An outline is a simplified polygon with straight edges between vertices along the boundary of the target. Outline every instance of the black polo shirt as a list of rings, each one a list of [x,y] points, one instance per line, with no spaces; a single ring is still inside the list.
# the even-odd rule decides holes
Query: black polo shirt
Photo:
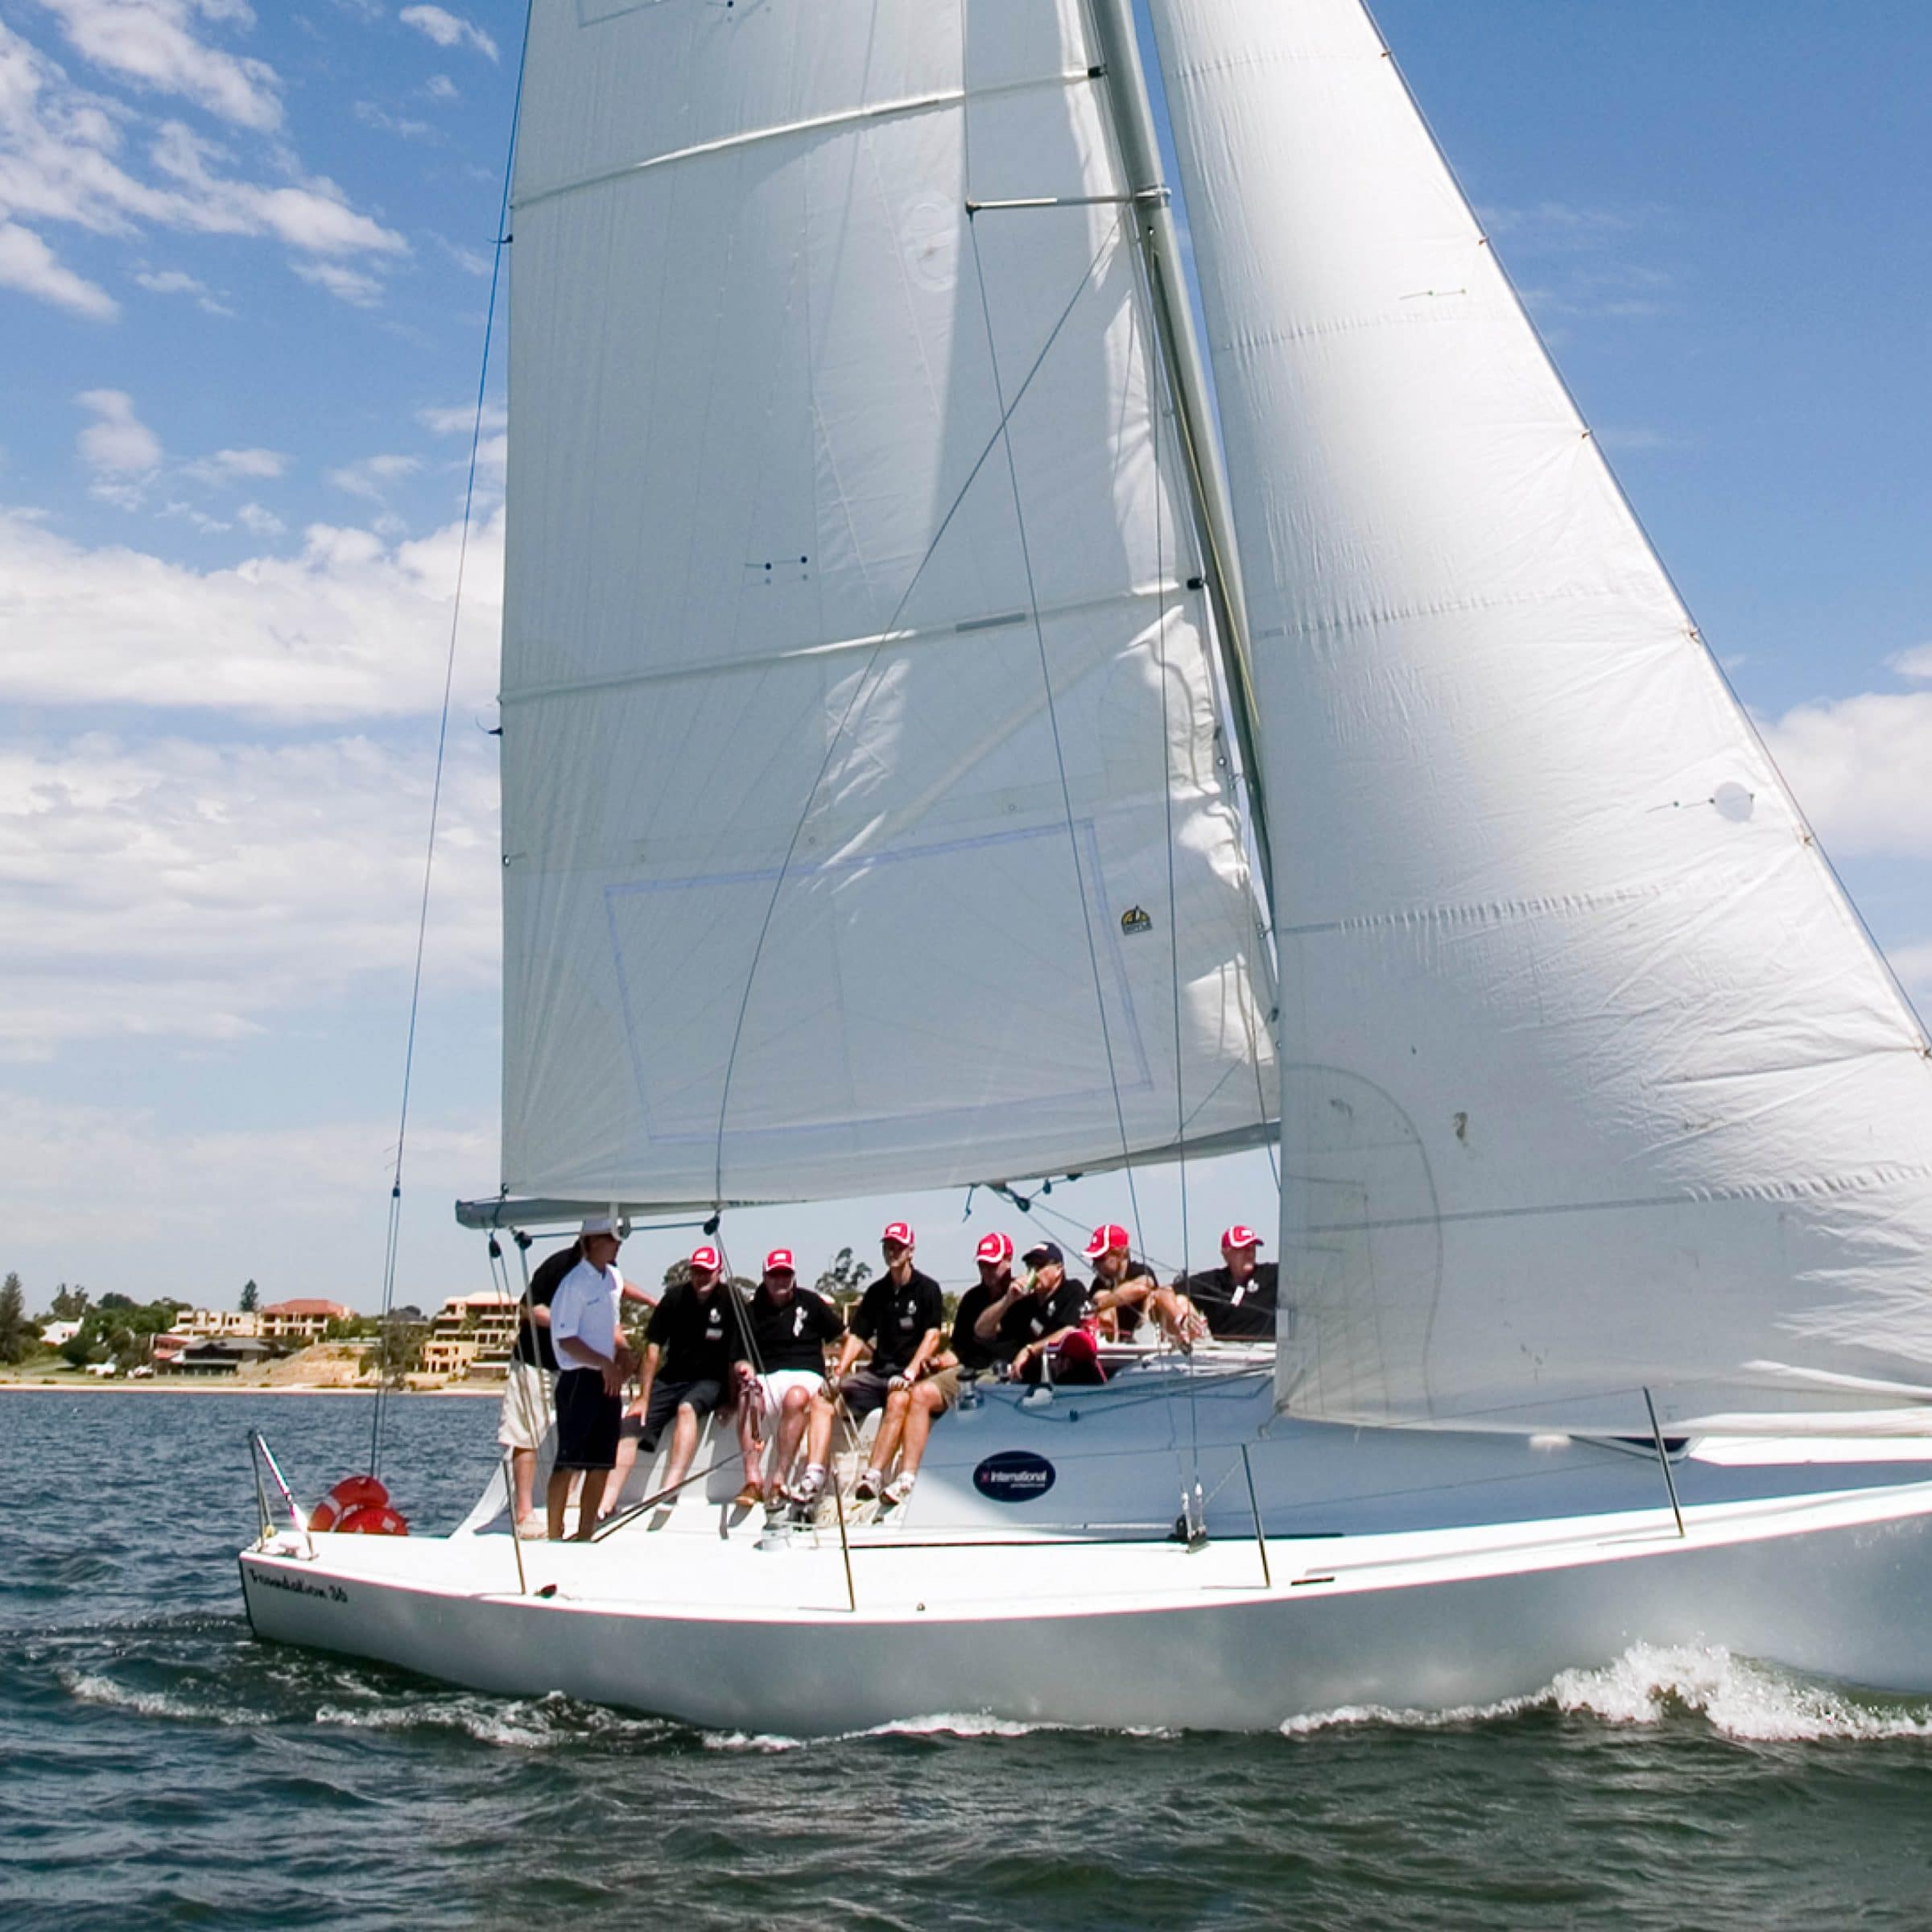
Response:
[[[1230,1339],[1273,1340],[1277,1333],[1278,1263],[1259,1262],[1249,1279],[1237,1289],[1226,1265],[1188,1277],[1183,1286],[1216,1336]]]
[[[797,1286],[787,1302],[781,1307],[762,1284],[748,1303],[753,1365],[766,1373],[795,1369],[824,1373],[825,1344],[841,1339],[844,1327],[836,1308],[813,1290]]]
[[[914,1269],[902,1288],[887,1273],[867,1287],[851,1320],[851,1333],[873,1344],[872,1368],[887,1376],[902,1371],[910,1360],[926,1331],[943,1327],[943,1296],[938,1282]]]
[[[998,1336],[1009,1359],[1022,1348],[1063,1329],[1080,1325],[1087,1307],[1088,1290],[1081,1283],[1068,1277],[1049,1294],[1022,1294],[1002,1318]]]
[[[1097,1274],[1088,1292],[1090,1298],[1107,1290],[1122,1288],[1141,1279],[1158,1286],[1158,1278],[1154,1269],[1146,1262],[1129,1257],[1119,1280],[1112,1282],[1103,1281]],[[1133,1335],[1142,1323],[1142,1309],[1133,1304],[1119,1303],[1112,1309],[1117,1332],[1123,1340]]]
[[[720,1282],[702,1298],[687,1282],[669,1287],[652,1314],[646,1331],[647,1342],[658,1345],[665,1352],[659,1372],[661,1380],[680,1385],[703,1380],[725,1381],[734,1362],[745,1358],[741,1302],[733,1288]]]
[[[547,1325],[538,1325],[530,1319],[528,1311],[535,1307],[549,1307],[562,1281],[582,1258],[581,1242],[572,1242],[544,1259],[532,1274],[519,1313],[518,1331],[513,1350],[514,1359],[553,1372],[559,1368]]]
[[[1012,1350],[999,1336],[990,1341],[982,1340],[975,1333],[977,1318],[1003,1297],[1004,1290],[976,1284],[964,1294],[958,1303],[950,1344],[962,1368],[973,1371],[995,1368],[1011,1358]]]

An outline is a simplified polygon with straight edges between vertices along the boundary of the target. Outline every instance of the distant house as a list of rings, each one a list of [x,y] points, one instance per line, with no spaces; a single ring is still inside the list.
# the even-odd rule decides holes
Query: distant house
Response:
[[[155,1365],[160,1373],[173,1375],[198,1376],[232,1375],[244,1365],[274,1359],[277,1352],[271,1344],[256,1337],[211,1338],[190,1341],[165,1360],[157,1357]]]
[[[51,1348],[60,1348],[76,1336],[82,1323],[78,1320],[49,1320],[40,1325],[40,1337],[43,1344]]]
[[[493,1294],[455,1297],[444,1302],[423,1347],[422,1368],[426,1375],[459,1378],[476,1370],[497,1374],[505,1373],[517,1328],[518,1302]]]
[[[316,1298],[296,1298],[266,1306],[260,1311],[260,1331],[262,1337],[270,1340],[311,1343],[322,1340],[330,1323],[354,1319],[355,1311],[344,1305],[329,1300]]]
[[[259,1313],[199,1308],[178,1316],[175,1327],[180,1332],[195,1337],[217,1335],[258,1337],[262,1332],[262,1318]]]

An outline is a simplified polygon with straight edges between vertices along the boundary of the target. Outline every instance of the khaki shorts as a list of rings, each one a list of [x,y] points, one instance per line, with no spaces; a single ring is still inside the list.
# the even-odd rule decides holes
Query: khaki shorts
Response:
[[[536,1451],[542,1447],[553,1418],[555,1409],[552,1373],[514,1358],[510,1364],[499,1421],[497,1443],[506,1449]]]
[[[932,1389],[939,1393],[942,1404],[941,1414],[948,1411],[958,1403],[962,1370],[956,1364],[921,1379],[919,1387]]]

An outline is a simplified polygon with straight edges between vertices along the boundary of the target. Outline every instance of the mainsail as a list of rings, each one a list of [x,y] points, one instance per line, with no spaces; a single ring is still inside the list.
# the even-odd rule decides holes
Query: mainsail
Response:
[[[1932,1075],[1925,1039],[1633,518],[1357,0],[1153,0],[1234,494],[1258,691],[1282,978],[1284,1314],[1279,1393],[1300,1414],[1374,1422],[1642,1428],[1646,1385],[1667,1420],[1776,1423],[1794,1410],[1905,1409],[1932,1399]]]
[[[659,1203],[822,1196],[1080,1170],[1187,1146],[1237,1146],[1273,1133],[1267,980],[1207,637],[1207,605],[1098,68],[1076,0],[704,6],[630,0],[541,0],[532,20],[515,183],[508,564],[503,672],[506,1191],[553,1199]]]

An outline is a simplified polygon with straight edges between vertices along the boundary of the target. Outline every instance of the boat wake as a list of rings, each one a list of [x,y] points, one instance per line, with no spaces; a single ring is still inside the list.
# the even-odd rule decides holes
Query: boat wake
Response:
[[[1932,1738],[1932,1708],[1920,1700],[1896,1700],[1811,1679],[1716,1646],[1639,1645],[1606,1666],[1564,1670],[1537,1693],[1487,1704],[1433,1711],[1353,1705],[1287,1720],[1280,1728],[1285,1736],[1304,1736],[1345,1728],[1442,1728],[1477,1727],[1542,1711],[1591,1719],[1616,1727],[1655,1727],[1686,1717],[1699,1719],[1720,1735],[1742,1742],[1869,1741]]]

